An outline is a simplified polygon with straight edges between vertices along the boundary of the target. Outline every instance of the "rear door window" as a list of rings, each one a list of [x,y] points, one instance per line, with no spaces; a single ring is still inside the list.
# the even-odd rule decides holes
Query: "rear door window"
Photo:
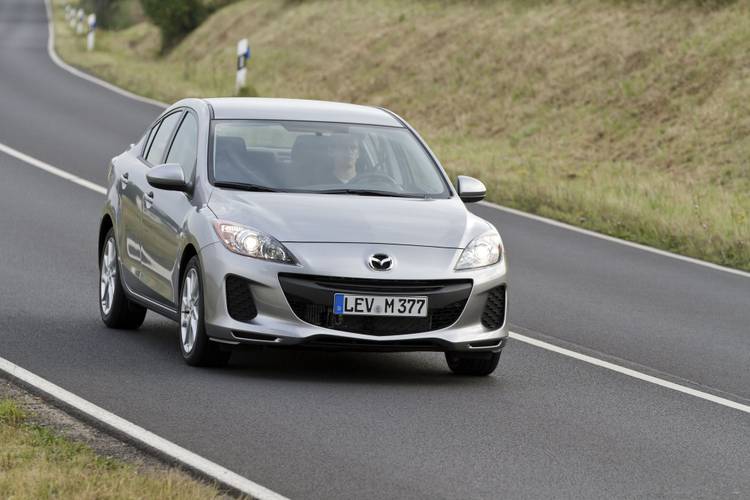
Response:
[[[173,131],[175,127],[182,115],[181,111],[169,115],[162,120],[160,125],[153,138],[152,143],[145,158],[150,164],[155,165],[161,163]]]
[[[166,160],[166,163],[177,163],[182,167],[186,181],[191,179],[196,165],[198,133],[198,124],[196,118],[190,113],[186,113],[185,117],[176,134]]]
[[[141,150],[141,154],[139,154],[140,158],[144,158],[153,140],[155,133],[158,128],[159,124],[158,123],[149,128],[148,130],[144,135],[140,142]]]

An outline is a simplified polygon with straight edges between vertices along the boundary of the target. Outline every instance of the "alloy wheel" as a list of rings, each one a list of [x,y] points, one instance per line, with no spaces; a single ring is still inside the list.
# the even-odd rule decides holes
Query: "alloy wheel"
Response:
[[[180,327],[182,347],[185,353],[190,353],[193,349],[196,339],[200,313],[199,308],[200,290],[196,268],[192,268],[188,270],[183,283],[181,303],[181,314]]]
[[[115,243],[113,238],[109,238],[106,244],[103,252],[100,273],[100,302],[102,310],[105,316],[110,313],[113,304],[116,284],[117,269]]]

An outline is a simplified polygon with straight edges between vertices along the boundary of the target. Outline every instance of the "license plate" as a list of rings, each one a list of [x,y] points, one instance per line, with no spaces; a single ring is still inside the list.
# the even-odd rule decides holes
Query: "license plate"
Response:
[[[428,298],[424,296],[377,296],[355,295],[336,293],[334,297],[334,314],[341,315],[397,316],[426,317],[428,308]]]

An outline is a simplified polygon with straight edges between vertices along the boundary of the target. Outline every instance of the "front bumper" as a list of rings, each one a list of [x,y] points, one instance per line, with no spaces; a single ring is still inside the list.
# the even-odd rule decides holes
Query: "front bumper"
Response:
[[[212,340],[232,345],[245,344],[275,346],[301,346],[329,349],[407,351],[411,350],[460,351],[496,351],[502,348],[507,337],[507,296],[506,261],[479,270],[452,271],[461,250],[397,245],[310,243],[284,243],[301,262],[295,266],[264,261],[238,255],[228,251],[219,242],[202,248],[200,256],[204,272],[204,313],[208,335]],[[355,331],[361,323],[351,323],[342,327],[327,323],[321,326],[300,311],[299,304],[290,305],[289,284],[282,288],[280,280],[299,282],[301,276],[337,278],[334,288],[342,286],[341,281],[354,281],[360,285],[356,293],[371,294],[360,286],[369,280],[413,286],[417,283],[469,283],[464,305],[447,327],[437,320],[429,324],[441,326],[436,329],[420,324],[416,333],[402,333],[397,329],[392,333],[381,328],[378,333]],[[240,321],[229,315],[226,285],[228,276],[237,276],[249,281],[253,305],[252,318]],[[491,292],[504,286],[501,325],[489,328],[481,321]],[[397,264],[391,272],[372,271],[366,264],[368,255],[385,252],[395,258]],[[411,295],[425,295],[421,292]]]

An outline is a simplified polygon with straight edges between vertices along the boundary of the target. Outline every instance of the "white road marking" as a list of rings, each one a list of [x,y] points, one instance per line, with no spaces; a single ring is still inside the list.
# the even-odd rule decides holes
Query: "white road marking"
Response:
[[[50,0],[45,0],[45,5],[48,21],[48,36],[47,51],[50,58],[56,65],[78,77],[103,87],[111,91],[132,99],[159,107],[166,108],[167,104],[157,100],[144,97],[128,91],[110,83],[95,77],[77,69],[69,65],[60,59],[55,51],[54,44],[54,23]]]
[[[750,414],[750,406],[746,405],[672,382],[606,361],[567,349],[514,332],[510,332],[510,337],[525,343],[616,372],[702,399],[724,406],[742,411]],[[64,171],[0,143],[0,150],[31,165],[102,194],[106,193],[106,189],[103,187]]]
[[[91,417],[172,458],[194,469],[198,470],[222,483],[238,490],[259,500],[282,500],[286,498],[262,486],[161,437],[102,408],[32,373],[5,359],[0,356],[0,370]]]
[[[536,347],[557,353],[569,357],[631,377],[666,388],[702,399],[727,407],[747,413],[750,413],[750,406],[672,382],[628,368],[584,354],[560,347],[550,343],[539,340],[514,332],[510,332],[509,337]]]
[[[106,188],[42,161],[25,154],[0,142],[0,151],[8,155],[16,158],[28,164],[91,190],[101,194],[106,194]]]
[[[481,201],[479,204],[536,221],[586,235],[633,248],[671,258],[698,265],[712,269],[748,278],[750,278],[750,272],[723,266],[713,263],[659,249],[645,245],[603,234],[537,215],[528,213],[515,209],[487,201]]]

